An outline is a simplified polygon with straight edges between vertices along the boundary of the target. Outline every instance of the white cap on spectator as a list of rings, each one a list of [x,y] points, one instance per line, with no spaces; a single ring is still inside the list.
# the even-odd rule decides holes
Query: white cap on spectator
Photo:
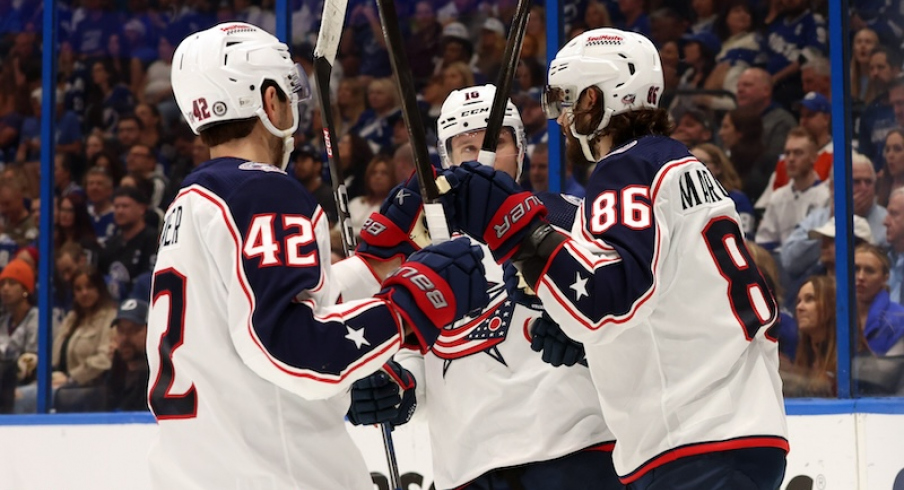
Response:
[[[854,232],[855,238],[868,243],[874,244],[873,238],[869,223],[865,218],[855,215],[853,218]],[[828,222],[821,226],[812,230],[808,234],[810,239],[819,239],[822,237],[835,238],[835,221],[833,216]]]
[[[442,33],[442,37],[451,37],[458,38],[466,40],[471,40],[467,29],[463,23],[457,22],[452,22],[444,27]]]
[[[501,20],[493,17],[488,17],[483,24],[482,29],[497,33],[502,36],[506,36],[505,27]]]
[[[123,26],[123,31],[132,31],[141,36],[144,36],[146,33],[146,28],[140,20],[136,19],[132,19]]]

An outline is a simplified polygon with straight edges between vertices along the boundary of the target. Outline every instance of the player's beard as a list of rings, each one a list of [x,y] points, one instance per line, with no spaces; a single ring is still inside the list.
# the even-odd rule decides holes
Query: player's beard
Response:
[[[579,141],[572,133],[570,128],[564,128],[564,132],[566,139],[566,143],[565,147],[567,160],[573,164],[573,165],[586,168],[594,165],[598,162],[592,162],[587,160],[583,152]],[[590,144],[592,149],[594,145],[594,140],[591,140]]]

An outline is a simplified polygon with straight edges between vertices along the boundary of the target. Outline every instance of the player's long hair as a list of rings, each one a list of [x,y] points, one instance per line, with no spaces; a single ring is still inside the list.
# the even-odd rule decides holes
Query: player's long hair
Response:
[[[794,365],[809,371],[814,375],[821,376],[827,373],[836,377],[837,369],[836,344],[836,285],[834,277],[824,276],[812,276],[803,283],[802,287],[809,283],[813,285],[817,306],[818,328],[826,332],[825,341],[817,345],[810,334],[801,330]]]
[[[644,136],[655,135],[670,136],[674,128],[667,111],[661,108],[630,111],[612,116],[608,124],[599,134],[590,140],[590,147],[595,148],[600,138],[611,135],[612,141],[611,148],[616,148],[630,141]],[[575,128],[579,134],[592,134],[603,118],[603,109],[601,104],[597,104],[585,110],[574,109]],[[592,86],[584,90],[596,90],[600,101],[604,95],[598,87]],[[582,92],[581,99],[587,94]],[[589,118],[582,117],[589,114]]]

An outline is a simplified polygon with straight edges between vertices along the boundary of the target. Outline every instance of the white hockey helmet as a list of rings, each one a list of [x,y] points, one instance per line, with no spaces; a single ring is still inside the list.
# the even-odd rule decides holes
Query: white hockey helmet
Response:
[[[310,88],[304,71],[292,61],[288,47],[271,34],[251,24],[230,21],[191,35],[180,43],[173,57],[171,80],[176,101],[185,119],[196,134],[215,124],[258,117],[271,134],[284,139],[287,150],[282,167],[284,167],[293,146],[292,139],[299,123],[298,102],[310,97]],[[275,127],[264,111],[261,90],[262,83],[271,80],[289,97],[293,113],[293,123],[291,128],[281,130]]]
[[[468,87],[451,92],[444,102],[437,123],[438,150],[444,167],[448,169],[452,164],[450,141],[454,136],[486,128],[496,90],[495,85],[488,85]],[[503,120],[503,128],[510,128],[513,133],[513,137],[518,150],[516,179],[520,177],[524,155],[526,150],[526,140],[523,123],[517,107],[508,99]]]
[[[664,86],[662,66],[658,51],[650,40],[641,34],[609,28],[601,28],[588,31],[571,40],[559,51],[549,67],[548,83],[542,99],[543,109],[549,119],[556,119],[564,111],[571,112],[579,97],[587,87],[596,86],[602,91],[603,116],[599,125],[591,134],[579,134],[574,127],[573,118],[569,123],[571,132],[580,141],[584,155],[590,161],[596,161],[597,157],[593,155],[587,141],[608,126],[612,116],[634,110],[657,108]]]

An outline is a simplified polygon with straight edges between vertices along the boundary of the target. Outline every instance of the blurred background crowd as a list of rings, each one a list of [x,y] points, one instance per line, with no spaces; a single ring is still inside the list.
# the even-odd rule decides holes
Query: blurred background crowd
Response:
[[[210,157],[206,148],[184,123],[172,94],[169,74],[175,47],[187,34],[225,21],[245,21],[275,32],[274,0],[68,0],[60,2],[53,203],[39,202],[41,79],[42,1],[0,0],[0,366],[0,413],[34,411],[37,328],[36,288],[52,287],[54,301],[53,382],[56,411],[144,410],[147,377],[145,320],[161,217],[187,174]],[[783,315],[774,333],[779,342],[786,396],[834,396],[836,391],[836,293],[832,184],[831,90],[825,0],[567,0],[559,14],[566,40],[588,29],[611,26],[646,34],[660,49],[666,84],[662,100],[675,122],[674,136],[707,166],[737,206],[749,246],[780,301]],[[854,257],[858,323],[852,327],[857,395],[904,395],[904,77],[904,3],[897,0],[853,0],[850,15],[850,94],[853,120]],[[377,11],[373,1],[351,0],[330,87],[339,140],[340,174],[348,185],[353,225],[357,231],[393,187],[413,172],[413,159]],[[444,100],[452,90],[496,81],[516,0],[404,0],[396,3],[432,157],[437,161],[435,124]],[[528,148],[521,184],[536,191],[548,190],[547,123],[539,102],[546,75],[546,19],[543,2],[534,2],[511,95],[523,118]],[[306,102],[288,172],[307,187],[336,222],[316,100]],[[291,47],[297,62],[310,74],[322,6],[321,0],[292,0]],[[53,257],[37,256],[38,217],[43,205],[54,209]],[[588,170],[565,165],[564,192],[582,197]],[[36,284],[38,261],[53,260],[53,284]]]

